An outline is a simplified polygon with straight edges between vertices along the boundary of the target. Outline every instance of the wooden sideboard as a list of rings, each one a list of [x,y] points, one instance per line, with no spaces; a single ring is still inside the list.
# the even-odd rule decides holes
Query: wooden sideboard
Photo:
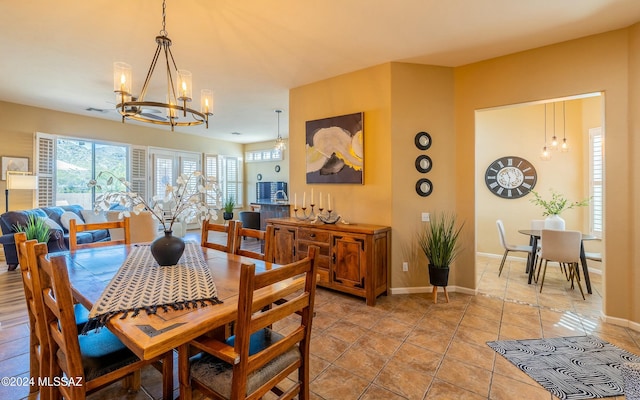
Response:
[[[273,218],[266,221],[270,225],[274,225],[274,262],[281,264],[289,263],[305,257],[309,246],[318,246],[320,250],[317,261],[319,274],[317,285],[366,298],[367,305],[374,306],[378,295],[389,293],[391,254],[391,227],[363,224],[334,224],[312,223],[291,218]]]

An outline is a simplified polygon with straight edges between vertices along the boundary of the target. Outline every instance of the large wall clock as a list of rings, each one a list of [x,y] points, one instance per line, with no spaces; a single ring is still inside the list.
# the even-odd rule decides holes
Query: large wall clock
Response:
[[[485,173],[485,182],[490,191],[497,196],[508,199],[516,199],[524,196],[534,188],[537,180],[537,174],[533,165],[528,161],[522,158],[514,156],[506,156],[498,159],[490,164]]]

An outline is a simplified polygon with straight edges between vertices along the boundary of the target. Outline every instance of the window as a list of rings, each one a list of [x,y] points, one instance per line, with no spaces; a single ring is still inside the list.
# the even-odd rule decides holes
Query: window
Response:
[[[87,209],[92,208],[96,193],[86,185],[92,179],[93,179],[102,171],[110,171],[117,177],[128,178],[129,162],[129,145],[116,144],[82,139],[73,139],[38,133],[37,138],[37,168],[39,177],[38,206],[78,204]]]
[[[603,232],[603,191],[604,141],[602,127],[589,129],[589,172],[591,184],[590,185],[591,191],[590,195],[591,199],[590,204],[590,229],[593,235],[602,238]]]
[[[248,162],[271,161],[277,161],[283,159],[283,154],[281,150],[275,149],[268,149],[264,150],[259,150],[249,151],[245,152],[245,161]]]
[[[243,203],[242,158],[238,157],[205,154],[205,168],[204,173],[209,178],[213,178],[218,184],[221,191],[221,199],[215,199],[214,193],[208,193],[206,202],[213,207],[221,208],[223,204],[220,204],[220,201],[224,202],[228,197],[232,196],[236,204],[236,207],[242,207]]]

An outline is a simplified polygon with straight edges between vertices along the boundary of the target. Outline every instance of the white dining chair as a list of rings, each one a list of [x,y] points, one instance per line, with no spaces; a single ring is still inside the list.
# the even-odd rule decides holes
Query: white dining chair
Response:
[[[506,241],[506,237],[504,225],[501,220],[497,220],[496,223],[498,229],[499,239],[502,246],[505,250],[500,266],[499,271],[499,276],[500,276],[504,266],[507,256],[509,252],[524,252],[528,253],[528,258],[533,256],[532,246],[528,245],[514,245],[510,244]]]
[[[571,283],[571,288],[574,288],[574,283],[577,283],[584,300],[585,298],[584,293],[580,283],[580,279],[577,269],[580,262],[580,258],[582,235],[581,231],[559,230],[553,230],[543,229],[541,232],[541,238],[544,244],[541,250],[541,257],[544,264],[544,268],[542,272],[542,279],[540,285],[540,292],[542,292],[548,263],[550,261],[554,261],[559,263],[568,265],[569,270],[568,272]]]

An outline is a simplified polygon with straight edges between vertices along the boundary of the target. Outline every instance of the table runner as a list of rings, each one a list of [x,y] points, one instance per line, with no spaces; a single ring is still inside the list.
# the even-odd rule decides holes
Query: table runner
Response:
[[[154,259],[148,245],[138,245],[132,249],[127,258],[91,310],[89,315],[90,319],[83,331],[86,331],[101,327],[111,318],[122,313],[121,319],[137,316],[140,310],[144,310],[149,314],[155,314],[158,308],[162,308],[165,312],[171,309],[177,310],[201,307],[206,307],[207,303],[214,304],[222,303],[217,297],[217,290],[210,270],[204,259],[202,250],[199,244],[187,242],[185,246],[185,250],[177,265],[161,267]]]

